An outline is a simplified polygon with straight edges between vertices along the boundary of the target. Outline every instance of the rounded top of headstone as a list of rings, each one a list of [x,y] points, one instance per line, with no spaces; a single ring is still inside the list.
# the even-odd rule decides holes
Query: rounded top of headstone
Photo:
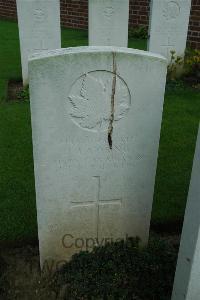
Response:
[[[126,54],[143,57],[144,58],[148,58],[153,60],[162,62],[167,64],[167,61],[165,57],[161,55],[146,51],[135,49],[123,47],[107,46],[84,46],[80,47],[74,47],[66,48],[51,50],[43,51],[39,53],[35,53],[29,57],[29,62],[42,59],[46,59],[52,57],[68,55],[76,54],[91,53],[111,53],[122,54]]]

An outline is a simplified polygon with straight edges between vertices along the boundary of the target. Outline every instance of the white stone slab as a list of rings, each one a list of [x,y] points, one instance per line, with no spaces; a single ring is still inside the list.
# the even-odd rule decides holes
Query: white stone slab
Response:
[[[84,243],[83,251],[86,245],[86,239],[90,238],[90,246],[95,241],[98,245],[107,239],[116,239],[128,236],[140,236],[143,242],[147,243],[154,188],[160,130],[162,114],[167,62],[165,58],[143,51],[113,47],[79,47],[47,52],[33,57],[30,61],[30,87],[35,173],[41,264],[48,258],[55,260],[69,259],[73,253],[80,251],[79,246]],[[111,106],[115,107],[111,115]],[[112,132],[112,118],[114,119]],[[64,244],[61,243],[64,236]]]
[[[192,175],[191,179],[187,205],[186,209],[184,222],[181,241],[178,260],[175,278],[174,285],[172,300],[200,300],[200,128],[199,131],[193,165]]]
[[[43,50],[47,50],[61,48],[61,42],[60,19],[60,0],[17,0],[18,23],[20,40],[21,55],[22,71],[23,81],[24,85],[28,84],[28,57],[32,54],[39,51]]]
[[[128,47],[128,31],[129,9],[129,0],[100,0],[102,1],[96,0],[89,0],[89,46],[115,46]]]
[[[171,60],[171,51],[176,51],[176,56],[184,57],[184,54],[186,46],[188,28],[189,20],[191,5],[191,0],[151,0],[151,9],[149,31],[149,37],[148,50],[156,53],[160,53],[168,59],[169,64]]]

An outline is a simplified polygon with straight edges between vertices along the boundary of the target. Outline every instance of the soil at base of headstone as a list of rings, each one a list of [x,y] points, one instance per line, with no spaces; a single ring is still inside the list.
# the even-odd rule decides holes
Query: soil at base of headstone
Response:
[[[24,87],[23,89],[23,84],[21,80],[10,80],[8,83],[7,100],[9,102],[22,101],[24,100],[20,98],[20,93],[23,91]]]
[[[51,281],[51,277],[46,277],[41,275],[39,264],[39,253],[38,246],[32,246],[28,245],[23,247],[15,248],[4,248],[0,249],[0,258],[3,259],[5,266],[3,274],[4,275],[0,274],[0,300],[40,300],[62,300],[62,293],[61,291],[60,296],[56,295],[54,291],[50,290],[49,285],[49,281]],[[171,245],[178,248],[180,240],[180,235],[163,235],[161,236],[152,232],[151,235],[156,236],[164,240]],[[137,296],[135,299],[140,300]]]
[[[50,291],[47,284],[48,278],[41,275],[39,263],[39,251],[37,246],[32,246],[29,245],[18,248],[8,248],[0,249],[0,256],[3,260],[6,266],[3,274],[0,280],[1,289],[0,292],[0,299],[9,300],[34,300],[38,299],[43,300],[47,299],[50,300],[55,300],[56,298],[54,293]]]

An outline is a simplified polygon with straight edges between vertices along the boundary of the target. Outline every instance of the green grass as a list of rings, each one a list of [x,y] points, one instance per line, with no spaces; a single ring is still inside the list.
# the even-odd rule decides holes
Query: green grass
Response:
[[[200,94],[187,88],[185,90],[173,91],[166,93],[160,143],[158,164],[154,199],[152,215],[152,223],[160,225],[171,222],[172,226],[183,219],[188,190],[195,147],[197,133],[200,116]]]
[[[1,200],[0,205],[1,214],[0,219],[0,240],[11,240],[22,237],[29,238],[33,237],[37,234],[36,220],[35,197],[34,184],[33,167],[32,150],[31,133],[30,116],[29,103],[22,104],[18,103],[13,104],[0,104],[0,138],[1,142],[0,147],[0,159],[1,173],[0,196]]]
[[[16,22],[0,21],[0,129],[0,212],[0,240],[13,240],[21,238],[34,238],[37,234],[34,181],[30,117],[30,111],[28,102],[21,103],[17,102],[13,103],[8,103],[5,101],[7,89],[7,83],[9,79],[17,79],[21,78],[21,72],[18,31]],[[165,99],[164,114],[162,129],[158,168],[156,181],[155,198],[153,209],[152,220],[153,224],[161,223],[174,222],[181,220],[183,216],[191,170],[192,161],[200,111],[200,95],[194,91],[187,89],[184,91],[168,92]],[[87,32],[82,30],[62,29],[62,47],[87,45]],[[128,46],[142,49],[146,48],[146,40],[131,39]]]

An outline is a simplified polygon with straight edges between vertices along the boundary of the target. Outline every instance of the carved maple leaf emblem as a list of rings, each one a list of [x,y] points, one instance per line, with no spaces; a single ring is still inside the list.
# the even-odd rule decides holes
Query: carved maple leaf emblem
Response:
[[[75,83],[69,96],[69,99],[72,106],[70,114],[74,122],[80,126],[86,129],[91,130],[106,130],[108,127],[110,117],[111,109],[111,101],[112,89],[113,73],[104,71],[94,71],[96,72],[91,72],[83,76]],[[129,109],[130,105],[130,95],[127,87],[125,83],[121,78],[117,77],[116,89],[115,96],[115,115],[114,120],[117,121],[121,119],[125,115]]]

